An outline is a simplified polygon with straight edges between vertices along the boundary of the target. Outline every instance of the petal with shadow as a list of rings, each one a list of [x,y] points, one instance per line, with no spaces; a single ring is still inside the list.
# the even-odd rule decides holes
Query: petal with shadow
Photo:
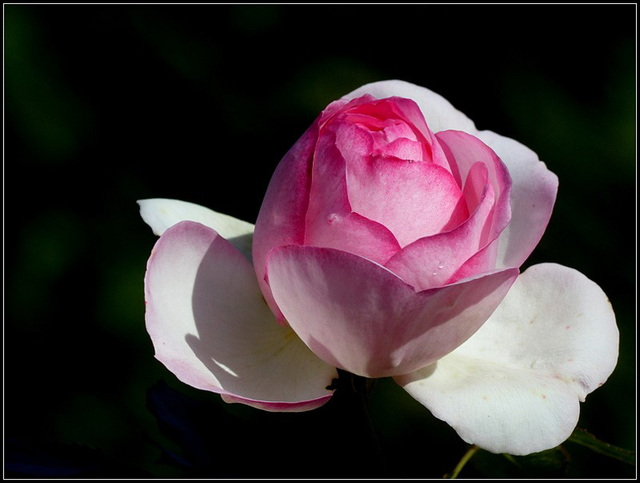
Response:
[[[156,244],[148,263],[145,279],[146,322],[158,359],[182,381],[194,387],[222,394],[224,398],[273,411],[296,411],[312,409],[325,403],[333,393],[326,388],[337,375],[336,370],[319,359],[308,349],[290,328],[279,325],[263,300],[252,266],[231,244],[212,229],[196,222],[184,221],[167,229]]]

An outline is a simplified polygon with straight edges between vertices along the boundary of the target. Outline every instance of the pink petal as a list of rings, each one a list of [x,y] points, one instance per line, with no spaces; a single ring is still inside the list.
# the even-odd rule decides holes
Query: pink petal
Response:
[[[269,306],[278,318],[282,318],[280,312],[274,301],[269,288],[264,280],[265,272],[265,259],[268,251],[275,246],[293,243],[303,243],[305,234],[305,219],[309,201],[310,180],[309,173],[311,167],[313,152],[317,138],[317,126],[315,122],[291,148],[277,166],[269,184],[256,221],[253,244],[253,262],[259,285]]]
[[[146,322],[158,359],[182,381],[194,387],[219,393],[229,399],[265,409],[299,411],[313,408],[326,402],[331,395],[325,388],[337,374],[334,368],[320,361],[288,327],[280,326],[262,299],[252,266],[242,254],[212,229],[195,222],[183,221],[167,229],[157,242],[148,263],[145,279]]]
[[[336,147],[334,137],[327,132],[321,137],[316,148],[315,159],[310,177],[312,181],[308,206],[304,244],[339,249],[355,253],[380,263],[387,261],[400,247],[393,234],[384,226],[353,212],[347,196],[344,159]]]
[[[463,131],[473,134],[477,132],[474,123],[464,114],[453,107],[450,102],[440,95],[426,88],[402,80],[385,80],[364,85],[344,96],[343,99],[352,99],[367,94],[379,99],[397,96],[413,100],[419,107],[428,125],[433,132],[437,132],[452,129]]]
[[[614,370],[617,361],[619,335],[611,305],[602,290],[578,271],[555,264],[543,264],[530,267],[517,280],[501,304],[477,333],[457,349],[434,364],[412,374],[396,377],[396,381],[436,416],[451,425],[465,441],[493,452],[520,455],[542,451],[557,446],[569,437],[578,422],[579,404],[591,392],[602,385]]]
[[[466,278],[475,276],[478,274],[496,269],[497,251],[499,240],[498,238],[480,250],[464,262],[450,277],[446,283],[454,283],[462,280]]]
[[[355,123],[359,120],[362,127],[369,131],[384,131],[385,144],[398,139],[398,130],[404,131],[403,136],[407,139],[418,142],[422,147],[422,155],[418,159],[433,163],[448,169],[448,161],[433,133],[428,127],[423,114],[418,106],[412,99],[399,97],[392,97],[384,99],[376,100],[374,99],[349,111],[339,118],[344,122]],[[415,159],[413,152],[410,157],[405,159]],[[366,94],[363,99],[371,99]],[[411,132],[406,132],[408,127]]]
[[[291,327],[318,356],[330,364],[367,377],[382,377],[410,372],[443,356],[457,347],[477,330],[500,302],[517,276],[517,269],[511,269],[441,288],[418,292],[382,266],[352,254],[332,249],[303,246],[289,246],[273,249],[267,260],[268,280],[276,300]]]
[[[451,283],[452,278],[466,262],[484,247],[486,227],[492,218],[494,206],[494,195],[492,187],[487,181],[487,166],[480,162],[475,164],[467,180],[479,178],[484,179],[484,193],[476,195],[480,198],[471,216],[463,223],[455,229],[417,240],[396,253],[385,265],[389,269],[417,290],[423,290]],[[478,274],[492,270],[495,265],[495,251],[486,254],[493,254],[494,258],[488,257],[476,258],[472,268],[476,271],[471,273],[465,272],[465,277]],[[465,192],[470,190],[465,187]]]
[[[486,245],[500,234],[507,225],[511,217],[510,201],[511,187],[512,182],[507,168],[494,151],[476,137],[460,131],[444,131],[436,134],[448,158],[454,174],[461,186],[468,183],[468,178],[473,166],[478,162],[482,163],[487,167],[489,181],[493,188],[496,198],[492,216],[486,228],[486,234],[482,246]],[[478,187],[475,191],[481,191],[483,187]],[[469,206],[469,211],[473,210],[473,206]]]
[[[431,235],[458,225],[468,216],[461,189],[452,176],[445,168],[429,162],[408,162],[382,156],[370,156],[372,149],[372,140],[369,133],[354,125],[345,126],[336,133],[336,145],[346,162],[348,199],[353,211],[386,227],[393,233],[402,247],[420,238]]]
[[[513,183],[511,194],[511,220],[500,237],[498,257],[498,267],[512,267],[519,266],[526,260],[540,240],[547,226],[554,206],[558,188],[558,179],[556,175],[547,169],[544,163],[540,161],[535,153],[528,148],[514,140],[501,136],[489,131],[482,131],[477,135],[497,153],[507,166]]]
[[[511,207],[511,220],[500,237],[498,260],[498,267],[519,267],[528,257],[540,240],[549,221],[557,193],[558,179],[530,149],[518,142],[490,131],[478,131],[473,122],[464,114],[456,109],[442,96],[428,89],[401,80],[388,80],[365,85],[344,96],[343,100],[349,100],[367,94],[379,99],[396,96],[412,99],[417,103],[432,131],[456,130],[465,132],[479,138],[492,148],[508,168],[512,180]]]
[[[325,210],[322,214],[318,216],[308,226],[313,229],[308,231],[306,243],[313,246],[337,249],[355,254],[378,263],[383,264],[401,248],[393,235],[387,228],[356,213],[335,212],[331,210]]]

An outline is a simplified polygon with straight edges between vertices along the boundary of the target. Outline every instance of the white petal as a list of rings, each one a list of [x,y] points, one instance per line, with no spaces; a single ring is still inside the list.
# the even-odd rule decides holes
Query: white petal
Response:
[[[496,453],[527,454],[555,447],[569,437],[578,422],[580,401],[584,401],[586,395],[604,383],[613,371],[617,361],[619,335],[611,305],[600,287],[576,270],[554,264],[539,264],[531,267],[517,279],[504,301],[480,330],[459,348],[433,365],[416,372],[396,379],[412,396],[431,410],[434,415],[450,424],[464,440]]]
[[[309,350],[290,328],[281,326],[266,305],[259,289],[253,267],[237,250],[210,228],[198,223],[184,221],[167,229],[156,244],[149,260],[145,280],[146,322],[158,359],[182,381],[195,387],[223,394],[227,399],[270,410],[301,410],[310,409],[324,403],[332,394],[325,389],[337,375],[335,369],[321,361]]]
[[[511,219],[505,230],[501,233],[498,248],[497,267],[519,267],[529,256],[542,237],[550,219],[555,202],[558,188],[558,178],[554,173],[548,170],[545,164],[539,160],[535,152],[518,142],[490,131],[481,131],[476,135],[497,153],[508,168],[512,180],[511,199]]]
[[[157,198],[153,199],[139,200],[140,212],[143,219],[152,229],[154,234],[160,236],[170,227],[181,221],[196,221],[216,230],[220,235],[231,242],[247,259],[251,260],[251,250],[254,225],[247,222],[193,203],[177,200]]]
[[[423,114],[430,130],[434,132],[453,129],[475,134],[477,130],[474,124],[466,115],[454,108],[450,102],[440,95],[426,88],[402,80],[387,80],[364,85],[344,96],[345,99],[351,99],[369,94],[379,99],[396,96],[411,99],[417,103]]]

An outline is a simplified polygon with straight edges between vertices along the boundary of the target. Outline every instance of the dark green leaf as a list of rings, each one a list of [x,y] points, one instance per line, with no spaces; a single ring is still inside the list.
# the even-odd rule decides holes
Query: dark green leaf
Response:
[[[636,459],[634,451],[623,449],[597,439],[594,435],[585,430],[577,427],[576,429],[570,437],[568,441],[584,446],[596,452],[600,453],[628,464],[635,465]]]

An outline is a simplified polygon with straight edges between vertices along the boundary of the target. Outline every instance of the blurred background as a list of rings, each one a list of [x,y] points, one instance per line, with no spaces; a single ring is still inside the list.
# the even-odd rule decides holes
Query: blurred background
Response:
[[[468,447],[449,426],[438,420],[390,380],[379,380],[368,403],[371,425],[348,390],[317,411],[298,414],[273,414],[221,402],[217,395],[197,391],[178,382],[153,356],[153,349],[144,327],[143,274],[155,237],[138,215],[137,199],[160,197],[188,200],[254,223],[270,177],[278,161],[328,103],[364,83],[396,77],[435,90],[475,121],[477,126],[514,138],[536,151],[561,181],[555,211],[543,240],[524,267],[546,260],[578,269],[605,289],[615,310],[621,334],[620,362],[608,382],[583,402],[579,426],[614,446],[636,450],[636,5],[624,5],[45,5],[4,5],[5,60],[4,243],[5,281],[4,368],[5,475],[13,476],[180,477],[395,477],[438,478],[451,472]],[[460,476],[510,476],[630,477],[636,467],[568,443],[541,462],[537,457],[511,459],[479,452]]]

